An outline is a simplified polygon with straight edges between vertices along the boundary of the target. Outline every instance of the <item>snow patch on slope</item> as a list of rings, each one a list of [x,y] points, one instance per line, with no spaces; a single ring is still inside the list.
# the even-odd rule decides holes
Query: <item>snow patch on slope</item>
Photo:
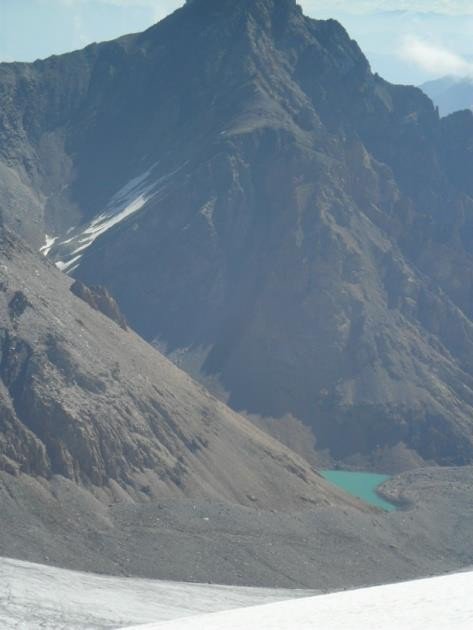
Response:
[[[68,230],[68,238],[60,242],[56,239],[45,248],[45,255],[51,255],[56,261],[56,266],[61,270],[69,273],[77,268],[84,253],[99,237],[129,217],[139,212],[151,199],[155,199],[166,190],[166,186],[170,179],[182,169],[184,165],[173,171],[155,179],[153,174],[157,167],[157,163],[145,172],[131,180],[112,197],[104,211],[87,225],[73,230],[72,234]]]
[[[39,251],[45,256],[48,256],[49,253],[57,239],[57,237],[53,237],[46,234],[45,237],[45,245],[42,246]]]
[[[251,629],[266,630],[450,630],[471,630],[473,623],[473,571],[446,576],[301,599],[236,610],[190,617],[168,622],[132,628],[127,630],[247,630]]]

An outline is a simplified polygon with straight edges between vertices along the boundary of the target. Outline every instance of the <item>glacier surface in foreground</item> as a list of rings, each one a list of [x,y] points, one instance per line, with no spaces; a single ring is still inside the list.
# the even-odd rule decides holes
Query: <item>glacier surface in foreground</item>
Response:
[[[144,626],[138,630],[329,630],[471,630],[473,626],[473,571],[445,576],[301,599],[236,610],[198,616]]]
[[[471,630],[473,626],[473,571],[390,585],[316,596],[311,591],[299,591],[219,586],[99,576],[0,558],[0,629],[5,630],[21,629],[30,630],[99,630],[124,628],[131,630],[318,630]]]
[[[304,591],[231,587],[101,576],[59,569],[47,566],[0,558],[0,630],[102,630],[171,619],[203,613],[284,600],[293,597],[299,597],[313,593]]]

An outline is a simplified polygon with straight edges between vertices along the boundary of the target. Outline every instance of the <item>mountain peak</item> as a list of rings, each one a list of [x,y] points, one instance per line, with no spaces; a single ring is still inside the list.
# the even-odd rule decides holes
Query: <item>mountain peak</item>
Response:
[[[287,14],[293,11],[301,12],[300,8],[295,0],[187,0],[185,7],[207,12],[210,14],[221,13],[229,14],[233,11],[250,13],[254,15],[259,13],[272,14],[276,12],[279,14]]]
[[[268,8],[285,7],[295,8],[298,6],[296,0],[186,0],[186,6],[211,6],[223,8],[227,10],[230,5],[244,7],[251,9],[255,7],[259,7],[264,6]]]
[[[372,74],[363,53],[338,22],[306,19],[294,0],[194,0],[144,33],[37,64],[1,65],[0,120],[0,196],[6,223],[43,247],[43,252],[89,286],[103,285],[114,295],[130,325],[222,393],[234,408],[273,418],[293,417],[309,426],[320,449],[330,449],[335,458],[370,457],[377,448],[397,459],[397,447],[425,461],[452,464],[473,462],[473,308],[471,303],[473,198],[471,182],[471,113],[440,120],[430,100],[414,87],[393,86]]]

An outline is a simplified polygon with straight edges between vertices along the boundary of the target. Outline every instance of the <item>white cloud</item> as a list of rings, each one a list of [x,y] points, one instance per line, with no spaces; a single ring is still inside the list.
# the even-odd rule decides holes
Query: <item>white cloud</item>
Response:
[[[424,13],[437,13],[447,15],[473,15],[473,3],[469,0],[298,0],[302,7],[316,15],[319,12],[328,13],[326,12],[353,14],[359,14],[372,13],[382,11],[404,11]]]
[[[414,36],[409,36],[404,39],[400,52],[401,57],[405,60],[415,64],[419,68],[433,75],[437,76],[448,75],[458,77],[469,77],[473,78],[473,64],[457,54],[446,48],[421,39]]]
[[[469,0],[297,0],[307,13],[315,15],[319,12],[348,13],[360,14],[381,11],[404,11],[426,13],[436,13],[448,15],[473,15],[473,3]],[[72,7],[87,3],[104,4],[134,8],[149,8],[154,13],[163,16],[184,4],[184,0],[55,0]]]

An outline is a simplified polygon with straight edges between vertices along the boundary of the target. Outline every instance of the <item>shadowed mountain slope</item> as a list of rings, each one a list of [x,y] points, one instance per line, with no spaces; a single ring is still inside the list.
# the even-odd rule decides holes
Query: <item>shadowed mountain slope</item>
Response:
[[[57,474],[96,492],[106,491],[117,497],[131,496],[136,499],[183,497],[221,499],[241,504],[277,507],[357,503],[331,487],[303,460],[215,399],[140,338],[92,308],[70,291],[70,280],[7,232],[3,230],[0,248],[0,469],[14,476],[28,475],[47,481]]]

